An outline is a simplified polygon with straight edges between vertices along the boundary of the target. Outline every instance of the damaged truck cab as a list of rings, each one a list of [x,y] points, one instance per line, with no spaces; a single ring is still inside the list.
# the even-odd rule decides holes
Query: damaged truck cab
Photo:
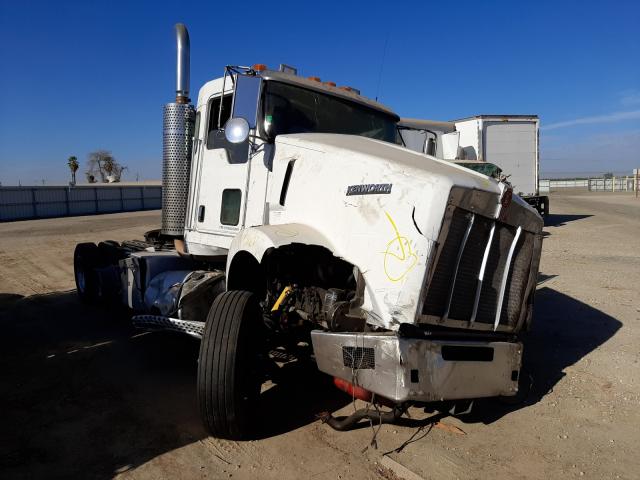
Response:
[[[141,328],[163,328],[183,331],[201,339],[198,373],[198,397],[203,423],[213,435],[239,439],[251,434],[261,384],[277,367],[282,351],[291,356],[311,355],[320,370],[334,377],[336,385],[361,399],[389,405],[392,411],[369,410],[355,414],[353,421],[367,417],[382,421],[394,421],[410,404],[516,394],[522,356],[521,334],[530,324],[541,246],[542,218],[505,183],[399,145],[396,113],[351,89],[298,76],[289,66],[273,72],[262,65],[226,68],[224,77],[203,85],[195,109],[187,101],[188,37],[183,26],[178,26],[178,100],[165,106],[162,233],[144,242],[102,245],[112,260],[98,264],[86,243],[75,256],[79,294],[91,299],[113,290],[137,313],[133,322]],[[328,423],[338,429],[347,426],[330,417]],[[87,296],[87,279],[95,289]]]

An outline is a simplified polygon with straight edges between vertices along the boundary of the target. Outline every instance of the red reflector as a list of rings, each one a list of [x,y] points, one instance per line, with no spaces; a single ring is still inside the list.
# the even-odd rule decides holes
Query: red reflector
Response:
[[[372,393],[369,391],[359,386],[356,386],[345,380],[335,377],[334,378],[334,385],[341,390],[345,392],[349,395],[355,398],[368,402],[370,402],[372,398]]]

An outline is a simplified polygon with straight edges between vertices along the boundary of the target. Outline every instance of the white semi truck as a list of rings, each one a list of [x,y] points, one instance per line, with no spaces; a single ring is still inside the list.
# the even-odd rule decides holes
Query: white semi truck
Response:
[[[513,187],[513,191],[537,209],[541,215],[547,215],[549,211],[549,198],[539,193],[539,118],[535,115],[478,115],[471,117],[445,122],[404,118],[399,122],[401,136],[406,146],[412,150],[419,151],[489,174],[493,173],[497,176],[501,173]]]
[[[134,311],[133,322],[140,328],[181,331],[201,340],[197,392],[202,420],[212,436],[246,439],[254,430],[263,382],[277,369],[283,354],[314,359],[319,369],[334,378],[336,386],[359,398],[387,407],[362,409],[342,420],[329,415],[324,419],[335,429],[347,429],[363,418],[386,423],[397,420],[410,404],[516,395],[522,359],[522,335],[530,326],[540,256],[542,219],[504,183],[473,171],[410,150],[399,144],[396,113],[350,89],[299,76],[288,66],[273,71],[262,65],[225,67],[224,76],[206,83],[200,90],[195,107],[188,100],[189,39],[185,26],[178,24],[177,100],[164,107],[162,230],[147,233],[144,241],[85,243],[75,246],[75,273],[78,295],[87,302],[119,301]]]

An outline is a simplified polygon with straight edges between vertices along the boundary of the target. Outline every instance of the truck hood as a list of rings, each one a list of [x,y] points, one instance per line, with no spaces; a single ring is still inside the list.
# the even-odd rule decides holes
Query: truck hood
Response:
[[[436,177],[443,177],[454,184],[501,194],[503,188],[499,182],[486,176],[463,167],[425,154],[413,151],[399,145],[359,136],[335,134],[306,133],[284,135],[277,137],[277,144],[283,145],[296,146],[307,150],[311,150],[338,157],[342,160],[341,170],[345,170],[350,168],[349,162],[357,159],[365,161],[373,168],[380,168],[379,173],[384,176],[408,175],[417,179],[422,178],[432,180]]]
[[[364,309],[372,314],[369,322],[393,329],[401,323],[415,321],[428,262],[435,248],[453,187],[460,187],[471,193],[480,190],[485,192],[482,208],[487,216],[494,217],[498,214],[500,194],[506,186],[477,172],[388,143],[358,136],[331,134],[294,134],[277,136],[273,160],[273,173],[269,181],[267,223],[278,227],[279,235],[290,236],[290,241],[302,241],[300,231],[311,229],[324,239],[322,245],[338,256],[357,266],[365,278],[366,286]]]

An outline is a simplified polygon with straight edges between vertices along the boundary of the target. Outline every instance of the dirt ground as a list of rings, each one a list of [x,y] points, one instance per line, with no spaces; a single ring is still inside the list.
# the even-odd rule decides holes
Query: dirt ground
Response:
[[[243,443],[208,438],[198,418],[195,390],[198,343],[190,338],[160,333],[146,334],[132,329],[123,311],[107,311],[81,304],[73,291],[72,254],[75,242],[135,238],[159,223],[158,211],[0,224],[0,463],[0,478],[191,478],[340,479],[383,478],[468,479],[569,478],[640,479],[640,364],[640,200],[630,195],[571,191],[551,194],[552,214],[547,221],[533,329],[525,343],[525,363],[532,388],[524,403],[508,406],[493,400],[478,401],[471,416],[442,420],[465,431],[465,436],[431,426],[430,414],[413,409],[412,418],[401,425],[383,425],[376,437],[377,449],[370,426],[341,434],[318,421],[316,415],[325,410],[347,413],[353,408],[345,394],[336,390],[326,377],[307,367],[292,365],[288,379],[263,393],[261,437]]]

